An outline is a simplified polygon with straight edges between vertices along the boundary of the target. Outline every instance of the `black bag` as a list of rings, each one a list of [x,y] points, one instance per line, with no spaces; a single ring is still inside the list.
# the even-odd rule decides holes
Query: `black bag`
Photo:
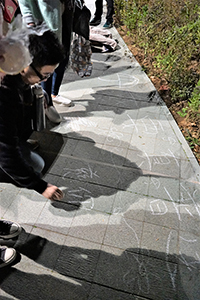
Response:
[[[89,22],[91,17],[91,13],[89,9],[80,1],[75,1],[75,8],[73,20],[73,32],[74,32],[79,35],[80,35],[86,39],[87,40],[89,40]]]

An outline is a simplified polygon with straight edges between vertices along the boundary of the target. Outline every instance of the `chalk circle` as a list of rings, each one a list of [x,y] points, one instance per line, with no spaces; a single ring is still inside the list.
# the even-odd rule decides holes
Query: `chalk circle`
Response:
[[[132,75],[128,75],[116,74],[117,79],[107,79],[99,77],[97,78],[101,81],[112,83],[115,85],[117,84],[121,86],[131,85],[134,86],[132,85],[137,85],[139,83],[139,79]]]

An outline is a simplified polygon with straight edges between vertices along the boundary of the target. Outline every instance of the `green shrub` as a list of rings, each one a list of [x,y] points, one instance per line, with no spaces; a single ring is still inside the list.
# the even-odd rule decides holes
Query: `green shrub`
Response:
[[[120,24],[125,25],[133,38],[133,42],[137,43],[140,47],[144,49],[147,55],[154,53],[154,59],[153,64],[168,81],[171,93],[172,100],[177,101],[188,99],[192,97],[192,93],[200,78],[200,65],[199,61],[200,55],[200,9],[199,0],[151,0],[147,1],[143,0],[115,0],[115,8],[116,18]]]
[[[190,99],[189,100],[189,106],[192,110],[193,111],[199,111],[200,101],[200,80],[199,80],[196,86],[193,91]]]

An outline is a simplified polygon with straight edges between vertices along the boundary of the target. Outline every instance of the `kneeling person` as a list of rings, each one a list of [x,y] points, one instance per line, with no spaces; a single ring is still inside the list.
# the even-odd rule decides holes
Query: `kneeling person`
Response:
[[[32,63],[23,70],[17,75],[6,75],[3,79],[0,88],[0,182],[12,183],[18,187],[32,189],[40,193],[45,197],[49,199],[62,199],[62,193],[57,187],[46,182],[41,177],[41,172],[44,166],[44,162],[40,156],[30,150],[26,142],[32,133],[32,106],[33,98],[30,86],[48,79],[63,58],[63,49],[53,32],[47,30],[41,37],[32,33],[29,37],[29,50],[32,57]]]

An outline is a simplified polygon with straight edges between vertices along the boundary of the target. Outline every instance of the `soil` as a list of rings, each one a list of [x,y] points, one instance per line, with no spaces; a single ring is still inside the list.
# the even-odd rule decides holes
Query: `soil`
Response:
[[[120,27],[115,24],[116,28],[131,52],[147,74],[157,90],[163,100],[166,104],[173,116],[179,127],[186,139],[197,160],[200,165],[200,117],[196,114],[197,115],[191,114],[187,114],[187,116],[181,116],[177,113],[179,112],[189,104],[187,100],[180,102],[175,103],[171,101],[170,92],[170,88],[165,78],[159,75],[163,73],[158,71],[160,70],[154,68],[152,63],[154,58],[145,54],[143,49],[140,48],[137,44],[133,44],[132,38],[127,34],[125,25]]]

